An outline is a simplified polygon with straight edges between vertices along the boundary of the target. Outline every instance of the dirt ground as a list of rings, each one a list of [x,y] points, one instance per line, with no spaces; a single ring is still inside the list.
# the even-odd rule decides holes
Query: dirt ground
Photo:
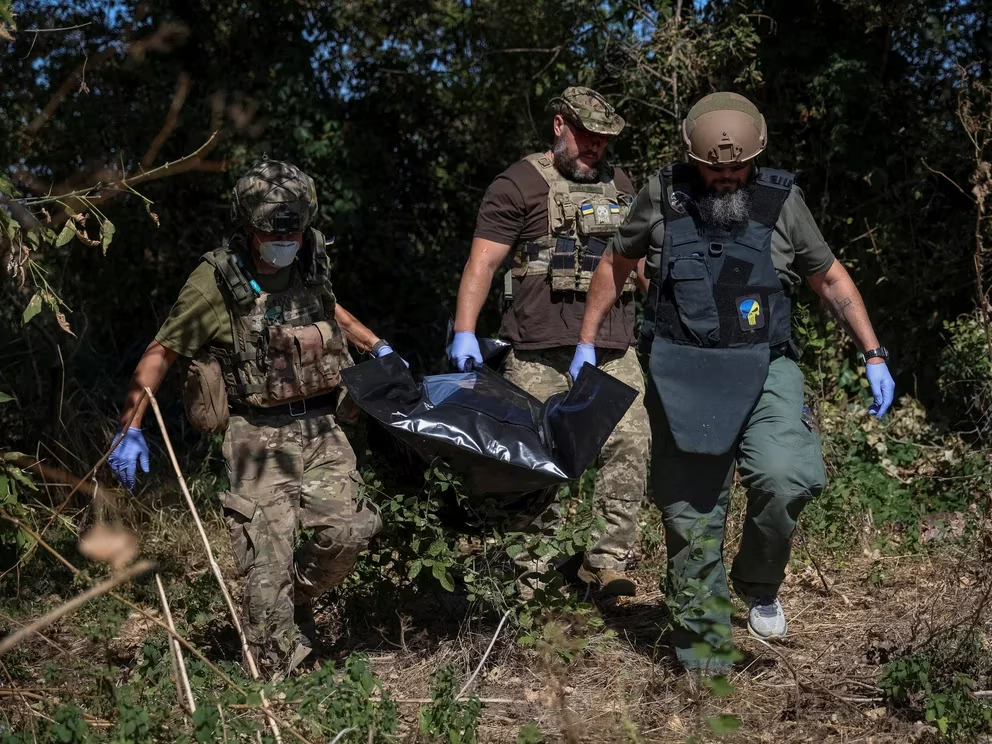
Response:
[[[891,716],[875,683],[891,653],[938,625],[964,618],[980,599],[976,577],[966,563],[954,558],[936,559],[919,556],[863,556],[833,570],[822,566],[823,576],[811,564],[789,575],[780,595],[790,621],[786,640],[769,645],[747,635],[742,605],[736,607],[733,632],[735,643],[745,656],[728,678],[734,689],[728,697],[717,697],[675,666],[659,629],[665,622],[664,602],[653,571],[637,572],[638,596],[596,604],[605,626],[589,635],[590,646],[567,665],[552,650],[522,650],[504,627],[473,687],[484,703],[479,730],[479,742],[516,742],[521,725],[535,721],[549,742],[684,742],[691,737],[696,741],[752,742],[832,742],[882,744],[920,740],[929,728]],[[439,664],[452,663],[468,678],[492,640],[496,622],[460,628],[454,636],[440,641],[425,628],[438,620],[411,617],[401,633],[355,624],[350,645],[370,654],[371,667],[403,707],[414,709],[427,695],[427,677]],[[726,714],[738,716],[741,724],[737,732],[717,736],[710,731],[705,719]]]

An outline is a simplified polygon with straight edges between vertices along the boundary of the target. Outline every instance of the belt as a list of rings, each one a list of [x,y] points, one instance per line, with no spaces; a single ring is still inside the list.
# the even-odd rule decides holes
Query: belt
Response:
[[[318,411],[324,408],[332,408],[338,405],[338,395],[335,391],[311,398],[280,405],[267,407],[254,406],[233,402],[229,404],[230,412],[236,414],[257,416],[261,415],[274,417],[288,415],[294,417],[300,417],[309,412]]]

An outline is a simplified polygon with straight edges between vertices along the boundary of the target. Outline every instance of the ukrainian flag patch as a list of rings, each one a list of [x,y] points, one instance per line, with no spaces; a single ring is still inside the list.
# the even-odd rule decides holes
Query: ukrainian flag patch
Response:
[[[593,205],[588,203],[580,206],[580,211],[582,215],[588,217],[594,214],[595,210]]]

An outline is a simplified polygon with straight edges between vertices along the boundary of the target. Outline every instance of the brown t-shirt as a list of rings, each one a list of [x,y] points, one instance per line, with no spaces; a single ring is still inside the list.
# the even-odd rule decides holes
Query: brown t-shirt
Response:
[[[478,213],[475,237],[510,246],[548,235],[548,201],[549,185],[531,163],[521,160],[512,165],[495,179],[485,194]],[[545,276],[532,275],[513,279],[513,305],[504,313],[502,321],[503,332],[516,349],[540,349],[577,344],[585,307],[585,293],[551,291],[549,280]],[[635,305],[633,296],[626,295],[612,307],[596,339],[597,348],[625,349],[634,342]],[[630,179],[617,167],[613,174],[615,185],[621,193],[633,196],[635,192]]]

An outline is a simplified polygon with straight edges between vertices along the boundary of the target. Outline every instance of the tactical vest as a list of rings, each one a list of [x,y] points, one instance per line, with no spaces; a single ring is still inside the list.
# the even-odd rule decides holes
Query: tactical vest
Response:
[[[231,402],[263,408],[292,403],[332,391],[341,384],[340,370],[348,358],[344,337],[334,318],[335,299],[331,289],[325,239],[318,230],[310,228],[305,235],[304,243],[293,265],[291,284],[287,290],[275,293],[263,292],[244,265],[247,252],[245,235],[236,236],[236,246],[226,241],[221,247],[202,257],[214,267],[228,308],[233,330],[233,350],[211,347],[209,351],[220,361],[228,397]]]
[[[761,169],[750,187],[749,222],[745,231],[733,235],[704,224],[691,195],[698,178],[690,163],[665,167],[652,187],[659,189],[666,225],[659,270],[650,278],[650,290],[642,328],[641,349],[650,345],[650,370],[679,450],[705,454],[724,454],[734,445],[764,385],[772,354],[792,353],[790,299],[775,270],[770,249],[773,230],[793,183],[795,175],[781,170]]]
[[[548,184],[548,229],[546,237],[517,243],[512,254],[512,263],[505,277],[505,300],[512,300],[512,277],[538,275],[548,277],[552,291],[587,292],[593,275],[609,242],[627,216],[632,196],[619,191],[614,182],[578,183],[565,178],[546,155],[539,153],[527,156],[525,160],[535,167]],[[623,293],[634,293],[636,273],[632,273],[623,286]]]

